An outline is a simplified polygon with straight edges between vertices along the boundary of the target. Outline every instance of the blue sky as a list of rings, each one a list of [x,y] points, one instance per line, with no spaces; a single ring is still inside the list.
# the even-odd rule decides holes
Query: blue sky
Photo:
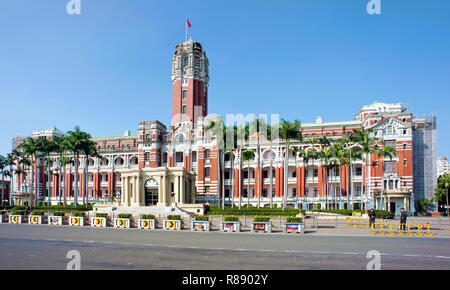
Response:
[[[94,136],[121,135],[126,128],[135,133],[141,120],[159,120],[168,125],[171,117],[171,58],[177,44],[185,39],[185,16],[192,22],[193,39],[202,43],[210,62],[209,112],[224,115],[228,113],[280,114],[285,119],[299,119],[305,123],[313,122],[319,114],[326,121],[350,121],[361,106],[375,102],[401,102],[407,104],[412,112],[419,116],[436,112],[438,131],[438,156],[449,155],[450,53],[450,1],[382,0],[382,15],[369,15],[366,11],[367,0],[278,0],[177,1],[123,0],[82,0],[82,15],[67,15],[66,8],[67,0],[0,0],[0,92],[2,121],[0,125],[0,154],[4,155],[11,150],[11,138],[17,135],[28,136],[34,130],[56,127],[66,132],[77,125]]]

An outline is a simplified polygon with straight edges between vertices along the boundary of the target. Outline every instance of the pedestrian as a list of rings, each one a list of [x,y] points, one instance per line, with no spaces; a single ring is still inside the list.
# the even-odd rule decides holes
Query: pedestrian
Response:
[[[375,225],[376,217],[376,212],[375,214],[373,207],[369,212],[368,214],[369,218],[369,226],[372,230],[372,224],[373,226]]]
[[[403,209],[405,208],[401,208],[401,212],[400,221],[401,230],[405,230],[406,228],[407,212]]]

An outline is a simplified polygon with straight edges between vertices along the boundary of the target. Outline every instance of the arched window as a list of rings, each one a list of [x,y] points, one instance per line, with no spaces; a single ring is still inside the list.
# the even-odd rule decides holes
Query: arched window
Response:
[[[189,64],[189,56],[185,56],[183,60],[183,67],[187,67]]]

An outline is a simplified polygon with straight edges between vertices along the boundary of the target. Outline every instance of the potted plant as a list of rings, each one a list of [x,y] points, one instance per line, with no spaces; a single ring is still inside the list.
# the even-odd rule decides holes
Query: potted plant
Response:
[[[287,216],[286,221],[284,224],[284,233],[299,233],[304,234],[304,226],[303,219],[300,217],[288,217]]]
[[[117,228],[130,228],[132,214],[121,213],[120,215],[119,213],[117,218],[114,218],[114,227]]]
[[[193,221],[191,221],[191,230],[196,231],[209,231],[210,224],[209,217],[210,216],[195,216]]]
[[[254,217],[251,227],[251,231],[254,232],[266,232],[270,233],[271,231],[271,226],[270,217],[260,216],[258,217]]]
[[[221,223],[221,231],[228,232],[240,232],[240,226],[239,217],[237,216],[225,216],[224,215],[223,220]]]
[[[97,213],[96,212],[95,217],[91,217],[91,218],[90,222],[91,226],[98,227],[106,227],[106,223],[108,215],[107,213]]]
[[[65,214],[65,212],[57,211],[51,213],[48,218],[48,224],[51,225],[62,225],[63,223],[63,218]]]
[[[145,214],[141,215],[138,221],[138,228],[143,229],[155,229],[155,216],[150,214]]]
[[[179,215],[168,215],[164,221],[163,222],[164,225],[163,228],[169,230],[181,230],[181,216]]]
[[[69,218],[69,225],[74,226],[84,226],[84,220],[85,212],[72,212],[70,217]]]
[[[28,218],[28,223],[31,224],[41,224],[42,222],[42,216],[44,215],[44,211],[36,211],[36,210],[32,212],[31,213]]]

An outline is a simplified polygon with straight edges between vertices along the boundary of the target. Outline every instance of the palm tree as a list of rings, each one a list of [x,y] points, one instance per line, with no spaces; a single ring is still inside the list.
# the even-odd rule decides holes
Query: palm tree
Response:
[[[61,137],[57,136],[53,138],[53,140],[55,147],[55,151],[57,152],[58,156],[58,161],[59,181],[59,194],[58,192],[59,200],[59,205],[61,205],[62,188],[61,186],[63,177],[62,174],[62,169],[63,165],[61,161],[66,151],[67,150],[65,141],[65,137]]]
[[[322,176],[326,176],[322,179],[322,188],[324,184],[325,183],[325,195],[326,205],[326,209],[328,209],[328,170],[330,166],[330,158],[332,157],[332,153],[330,149],[331,148],[322,148],[322,146],[321,145],[321,149],[318,153],[322,164]],[[324,178],[325,180],[326,181],[324,183]]]
[[[450,211],[449,202],[449,198],[448,193],[450,185],[450,175],[448,174],[444,174],[446,175],[441,175],[438,179],[438,186],[446,191],[446,195],[447,211],[446,211],[448,216],[449,216],[450,219],[449,209]]]
[[[48,197],[48,205],[50,205],[51,201],[50,202],[51,194],[52,179],[51,168],[51,164],[50,153],[54,151],[56,148],[55,144],[52,140],[48,139],[41,139],[41,151],[45,154],[47,163],[47,175],[48,189],[47,193]],[[44,186],[44,191],[46,187],[47,186]]]
[[[78,204],[78,198],[79,190],[78,185],[79,173],[78,169],[79,163],[79,155],[83,148],[83,143],[87,139],[91,138],[90,134],[81,131],[79,126],[76,126],[74,130],[66,132],[68,135],[66,140],[67,149],[72,152],[75,165],[75,189],[74,204],[76,208]]]
[[[298,155],[302,153],[303,151],[300,147],[296,146],[291,146],[290,151],[293,153],[294,157],[295,170],[296,174],[296,179],[300,178],[297,175],[297,159]],[[297,193],[297,197],[298,195],[300,193]]]
[[[5,181],[4,183],[4,178],[8,171],[7,172],[6,168],[8,165],[8,160],[4,156],[0,155],[0,170],[2,178],[1,189],[1,205],[3,205],[4,199],[4,187]]]
[[[13,203],[14,182],[15,171],[14,166],[15,166],[17,161],[19,160],[18,153],[16,150],[11,151],[13,152],[7,154],[7,162],[10,169],[9,170],[11,174],[10,191],[9,205],[12,205]]]
[[[59,158],[60,166],[61,167],[63,168],[63,187],[62,192],[63,190],[63,194],[64,200],[63,198],[64,206],[68,205],[67,204],[67,185],[66,170],[66,166],[69,164],[73,164],[73,162],[70,157],[66,156],[63,156]],[[60,196],[60,205],[61,203],[61,194]],[[71,169],[69,172],[71,173]]]
[[[376,153],[376,149],[373,143],[379,140],[373,136],[373,129],[365,129],[364,127],[360,129],[354,130],[351,136],[352,141],[356,142],[361,147],[364,157],[362,169],[363,173],[363,177],[368,175],[368,178],[366,178],[365,199],[365,209],[367,213],[367,204],[370,193],[371,195],[370,184],[370,165],[371,161],[370,158],[372,153]],[[368,169],[365,175],[364,173],[364,163]]]
[[[37,165],[37,160],[39,153],[40,148],[40,144],[39,139],[34,139],[30,137],[24,138],[24,142],[20,145],[20,147],[23,151],[23,152],[26,157],[30,157],[31,161],[30,163],[34,167],[30,170],[32,171],[31,178],[33,183],[34,189],[35,201],[37,204],[38,194],[38,188]],[[33,205],[33,196],[34,195],[30,194],[30,207],[34,206]]]
[[[20,180],[21,175],[22,175],[26,188],[26,177],[28,173],[28,168],[31,167],[31,162],[23,151],[21,147],[18,147],[15,151],[15,155],[17,156],[18,160],[18,166],[16,172],[18,176],[19,197],[19,199],[18,204],[21,205],[21,199],[23,191],[22,184]],[[25,192],[27,192],[26,189]]]
[[[242,159],[243,161],[247,161],[247,167],[248,165],[247,172],[248,177],[247,180],[247,207],[248,209],[250,198],[250,160],[254,159],[255,155],[254,151],[252,150],[248,150],[248,149],[242,152]]]
[[[300,131],[301,127],[300,121],[296,120],[292,122],[287,121],[282,119],[280,126],[280,138],[285,141],[285,145],[284,164],[284,178],[283,203],[283,210],[286,208],[288,184],[287,174],[288,168],[289,156],[288,152],[290,145],[290,140],[295,140],[302,141],[302,135]]]
[[[89,157],[100,157],[102,156],[98,154],[96,147],[96,142],[89,138],[90,139],[83,140],[82,145],[82,149],[80,150],[84,153],[85,157],[85,176],[84,187],[83,202],[87,207],[88,205],[88,194],[89,196],[88,189],[88,178],[89,170],[88,172],[89,161]]]

